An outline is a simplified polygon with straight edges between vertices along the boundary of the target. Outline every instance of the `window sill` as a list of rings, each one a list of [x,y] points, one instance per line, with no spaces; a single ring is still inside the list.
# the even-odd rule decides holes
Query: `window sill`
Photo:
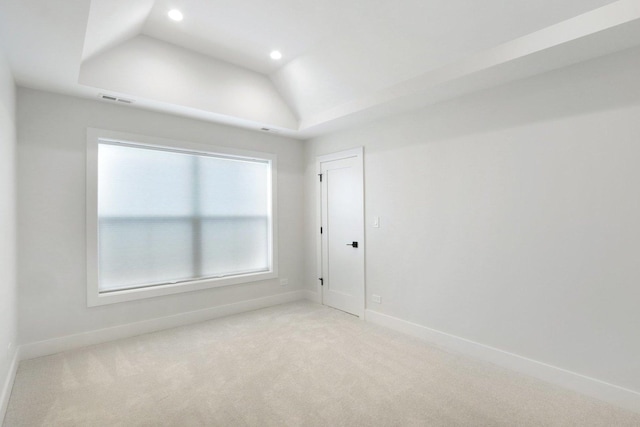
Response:
[[[207,289],[238,284],[254,282],[278,278],[277,271],[270,271],[240,275],[230,277],[210,278],[163,285],[106,292],[99,292],[97,288],[87,294],[87,303],[88,307],[92,307],[137,300]]]

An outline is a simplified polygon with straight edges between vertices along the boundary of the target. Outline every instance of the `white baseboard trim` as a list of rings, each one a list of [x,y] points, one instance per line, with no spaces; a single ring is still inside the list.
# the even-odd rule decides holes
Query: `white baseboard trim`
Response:
[[[20,350],[21,360],[29,359],[59,353],[65,351],[115,340],[204,321],[226,316],[250,311],[305,299],[305,291],[299,290],[256,299],[248,300],[230,304],[158,318],[66,336],[22,345]]]
[[[534,360],[475,342],[371,310],[366,310],[365,315],[366,321],[398,331],[429,342],[443,349],[475,358],[531,376],[621,407],[640,413],[640,392],[628,389]]]
[[[3,425],[3,421],[5,416],[14,382],[20,360],[21,352],[19,347],[14,350],[13,355],[6,378],[2,387],[0,394],[0,425]]]
[[[304,295],[304,299],[314,302],[318,303],[322,303],[321,302],[320,294],[316,292],[309,290],[303,290]]]

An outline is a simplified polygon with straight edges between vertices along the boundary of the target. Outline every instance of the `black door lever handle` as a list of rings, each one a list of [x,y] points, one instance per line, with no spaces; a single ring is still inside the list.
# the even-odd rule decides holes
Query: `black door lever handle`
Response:
[[[358,242],[356,241],[353,242],[345,245],[350,246],[352,246],[354,248],[358,248]]]

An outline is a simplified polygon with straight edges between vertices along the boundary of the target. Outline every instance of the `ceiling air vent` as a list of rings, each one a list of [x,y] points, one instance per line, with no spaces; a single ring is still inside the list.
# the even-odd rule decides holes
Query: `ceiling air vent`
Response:
[[[101,94],[99,94],[99,98],[109,101],[114,102],[118,102],[127,104],[131,104],[134,103],[134,100],[127,99],[109,95]]]

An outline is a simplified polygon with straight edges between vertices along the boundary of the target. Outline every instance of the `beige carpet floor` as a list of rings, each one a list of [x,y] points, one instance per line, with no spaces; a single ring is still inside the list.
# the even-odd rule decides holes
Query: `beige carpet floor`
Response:
[[[22,362],[18,371],[4,425],[13,426],[582,426],[640,426],[640,415],[580,395],[491,365],[437,349],[417,340],[361,321],[347,314],[308,302],[299,302],[122,340]]]

